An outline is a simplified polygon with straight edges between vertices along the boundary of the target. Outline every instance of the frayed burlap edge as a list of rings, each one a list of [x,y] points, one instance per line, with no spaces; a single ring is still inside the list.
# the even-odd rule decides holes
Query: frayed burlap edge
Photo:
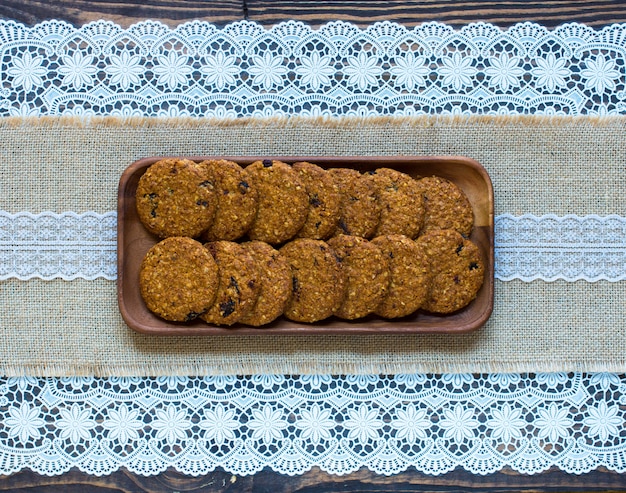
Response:
[[[534,115],[435,115],[397,116],[339,116],[335,117],[319,116],[285,116],[222,118],[166,117],[70,116],[8,117],[0,119],[0,128],[23,127],[88,127],[92,128],[109,127],[182,128],[215,127],[260,127],[269,126],[285,128],[303,126],[317,127],[322,126],[329,127],[390,126],[421,127],[452,126],[470,124],[501,126],[539,126],[544,127],[583,126],[606,127],[626,125],[626,115],[596,116],[556,116]]]
[[[118,377],[143,377],[148,378],[165,376],[246,376],[251,375],[244,365],[231,365],[222,367],[217,372],[215,368],[201,365],[162,365],[152,368],[144,366],[124,366],[113,369],[106,365],[87,365],[69,368],[69,365],[20,365],[0,366],[0,374],[4,377],[24,377],[28,376],[47,377],[95,377],[99,378]],[[529,374],[559,372],[564,373],[595,373],[600,372],[625,373],[626,360],[604,364],[594,361],[575,360],[555,363],[547,361],[539,365],[535,362],[517,362],[510,364],[503,362],[488,364],[482,363],[479,374],[502,373]],[[344,364],[336,365],[331,375],[391,375],[399,373],[397,365],[377,363],[373,364]],[[477,374],[476,368],[469,365],[439,363],[425,365],[405,366],[400,373],[409,374],[415,373],[434,374],[457,374],[470,373]],[[268,374],[298,375],[312,373],[303,370],[301,365],[290,369],[268,365],[263,373]]]

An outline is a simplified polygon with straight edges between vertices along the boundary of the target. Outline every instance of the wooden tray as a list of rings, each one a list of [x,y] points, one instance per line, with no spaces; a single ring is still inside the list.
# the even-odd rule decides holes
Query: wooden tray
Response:
[[[482,249],[485,265],[485,281],[475,300],[463,309],[449,315],[436,315],[419,311],[407,317],[388,320],[372,316],[356,321],[348,321],[332,318],[312,324],[293,322],[281,317],[273,323],[260,328],[238,325],[227,327],[210,326],[201,320],[188,323],[172,323],[159,318],[148,311],[141,296],[138,284],[140,265],[145,253],[159,240],[143,227],[136,213],[135,194],[139,178],[149,166],[163,157],[144,158],[131,164],[121,176],[118,193],[118,252],[117,279],[118,301],[121,315],[130,328],[142,333],[158,335],[257,335],[368,334],[426,333],[463,333],[475,330],[486,322],[493,310],[494,264],[493,193],[491,181],[485,169],[477,162],[469,158],[452,156],[426,157],[289,157],[280,156],[244,157],[221,156],[207,157],[192,156],[186,158],[198,161],[208,159],[228,159],[239,163],[243,166],[260,159],[277,159],[285,162],[310,161],[322,167],[348,167],[363,171],[384,167],[393,168],[416,177],[435,175],[451,180],[463,189],[474,208],[475,224],[470,238]]]

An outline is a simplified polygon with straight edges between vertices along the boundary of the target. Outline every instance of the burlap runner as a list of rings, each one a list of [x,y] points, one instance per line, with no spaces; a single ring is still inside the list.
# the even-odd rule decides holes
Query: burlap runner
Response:
[[[0,208],[8,212],[115,211],[119,175],[134,159],[155,155],[465,155],[480,161],[490,173],[494,186],[497,214],[626,214],[626,118],[453,117],[380,118],[357,119],[285,118],[234,121],[129,119],[1,119],[0,138],[2,200]],[[258,337],[220,337],[156,338],[135,333],[126,327],[118,312],[114,281],[25,281],[0,281],[0,330],[0,374],[46,376],[101,375],[177,375],[281,373],[531,372],[540,371],[626,371],[626,282],[496,282],[495,311],[485,327],[469,335]]]

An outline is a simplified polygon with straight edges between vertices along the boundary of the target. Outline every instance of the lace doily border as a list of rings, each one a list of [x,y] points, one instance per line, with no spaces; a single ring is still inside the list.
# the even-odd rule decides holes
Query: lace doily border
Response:
[[[233,117],[295,114],[314,115],[515,114],[582,115],[626,114],[626,24],[614,24],[597,30],[580,23],[568,23],[551,30],[529,21],[503,29],[483,21],[456,28],[432,21],[410,29],[391,21],[379,22],[362,29],[348,22],[336,21],[315,29],[301,22],[287,21],[267,29],[250,21],[241,21],[219,28],[207,22],[193,21],[171,28],[154,21],[142,21],[125,29],[114,23],[101,20],[76,27],[59,20],[46,21],[31,27],[0,19],[0,116],[81,115]]]
[[[0,378],[0,474],[8,475],[26,468],[50,476],[62,474],[73,468],[100,477],[123,468],[144,476],[155,475],[171,467],[186,475],[199,476],[219,467],[236,475],[251,475],[266,467],[285,475],[302,474],[315,467],[334,475],[350,474],[363,467],[382,475],[399,474],[412,466],[424,474],[441,475],[460,467],[474,474],[486,475],[508,467],[523,474],[535,474],[556,467],[568,473],[583,474],[601,467],[620,473],[626,473],[625,405],[626,376],[610,373],[584,374],[549,373],[545,374],[454,374],[432,375],[427,374],[336,376],[325,375],[303,376],[264,375],[239,377],[93,378]]]

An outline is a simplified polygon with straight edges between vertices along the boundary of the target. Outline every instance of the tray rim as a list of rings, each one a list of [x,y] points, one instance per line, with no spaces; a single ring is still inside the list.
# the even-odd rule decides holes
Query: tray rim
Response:
[[[120,175],[117,200],[117,277],[116,281],[118,305],[122,318],[128,327],[139,333],[162,337],[173,336],[220,336],[277,335],[284,336],[299,335],[303,336],[320,335],[442,334],[449,335],[473,332],[485,324],[493,312],[495,279],[494,272],[494,194],[491,179],[486,169],[477,161],[469,157],[460,155],[335,156],[265,155],[260,156],[240,155],[161,155],[141,158],[131,163]],[[125,275],[122,259],[122,248],[125,238],[124,229],[126,214],[123,197],[129,180],[138,172],[159,160],[172,158],[199,161],[210,159],[222,159],[231,160],[243,165],[264,159],[273,159],[291,163],[298,161],[308,161],[323,165],[334,163],[344,167],[354,163],[373,165],[415,164],[441,161],[468,166],[481,177],[487,189],[487,224],[480,227],[487,228],[489,252],[485,252],[488,265],[486,271],[492,275],[485,277],[485,282],[481,290],[487,289],[487,303],[478,317],[461,326],[433,327],[394,327],[400,319],[389,319],[385,328],[367,326],[367,319],[352,321],[340,321],[350,323],[352,327],[327,327],[323,323],[309,324],[289,321],[290,327],[258,327],[246,326],[222,327],[210,325],[195,327],[164,321],[165,327],[148,326],[137,322],[125,303],[124,290]],[[442,320],[448,316],[442,315]]]

